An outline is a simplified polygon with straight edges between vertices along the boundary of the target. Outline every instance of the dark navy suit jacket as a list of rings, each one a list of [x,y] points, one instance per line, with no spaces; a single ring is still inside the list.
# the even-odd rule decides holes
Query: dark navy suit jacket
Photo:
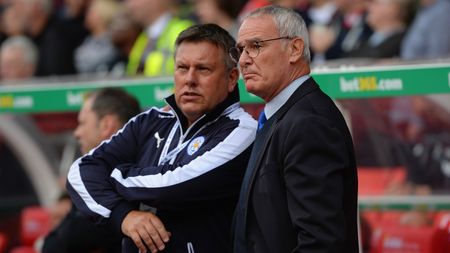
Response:
[[[234,252],[281,253],[293,252],[312,253],[358,253],[357,218],[357,173],[351,136],[343,117],[333,101],[321,90],[312,77],[301,85],[288,100],[266,123],[257,135],[247,170],[235,216]]]

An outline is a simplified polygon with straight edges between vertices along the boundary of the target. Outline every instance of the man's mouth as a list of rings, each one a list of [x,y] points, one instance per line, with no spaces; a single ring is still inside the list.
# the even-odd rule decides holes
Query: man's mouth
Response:
[[[182,98],[187,100],[191,100],[196,99],[201,96],[200,94],[193,92],[185,92],[182,94]]]

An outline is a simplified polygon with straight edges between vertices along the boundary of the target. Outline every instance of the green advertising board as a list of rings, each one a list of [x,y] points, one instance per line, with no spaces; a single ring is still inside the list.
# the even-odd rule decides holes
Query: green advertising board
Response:
[[[446,93],[450,93],[450,64],[430,64],[426,65],[397,66],[362,68],[357,69],[353,68],[344,68],[338,71],[317,71],[313,75],[324,91],[334,98],[355,98],[376,97],[397,96],[420,95]]]
[[[311,74],[316,80],[324,91],[334,99],[381,97],[450,93],[450,63],[438,63],[434,64],[375,67],[342,67],[338,69],[314,69]],[[111,86],[122,87],[137,97],[144,107],[159,106],[164,105],[164,98],[173,92],[173,78],[138,79],[129,79],[96,81],[64,82],[48,84],[30,84],[25,86],[11,85],[0,86],[0,113],[27,113],[77,111],[81,106],[84,94],[88,91],[102,87]],[[261,103],[262,100],[247,92],[241,79],[239,83],[242,103]]]

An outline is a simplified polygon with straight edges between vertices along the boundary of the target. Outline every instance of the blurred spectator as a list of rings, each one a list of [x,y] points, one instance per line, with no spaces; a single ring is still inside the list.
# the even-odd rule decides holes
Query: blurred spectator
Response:
[[[330,22],[325,26],[311,27],[311,47],[313,55],[312,60],[313,64],[320,64],[327,60],[341,58],[343,54],[350,51],[359,46],[361,42],[366,40],[370,36],[372,32],[365,21],[366,9],[366,2],[363,0],[333,0],[337,10]]]
[[[82,153],[86,153],[97,146],[103,141],[108,139],[114,134],[131,118],[140,112],[139,102],[133,97],[121,89],[115,88],[105,88],[89,93],[78,116],[79,124],[74,133],[79,142]],[[72,208],[59,225],[45,238],[42,253],[112,253],[121,251],[121,236],[113,233],[113,231],[105,227],[98,227],[72,205]]]
[[[14,36],[5,40],[2,44],[0,50],[0,77],[2,81],[8,81],[26,79],[33,77],[35,72],[38,58],[38,52],[36,47],[31,40],[24,36]]]
[[[148,76],[169,75],[173,74],[174,66],[173,51],[176,38],[181,31],[192,25],[191,21],[178,18],[172,12],[176,5],[176,0],[126,0],[126,5],[130,12],[134,20],[143,26],[145,30],[141,33],[135,42],[133,47],[130,53],[127,68],[127,75],[143,75]]]
[[[80,148],[83,154],[85,154],[98,145],[104,140],[109,138],[118,130],[131,118],[140,112],[139,102],[132,96],[120,89],[114,88],[107,88],[89,94],[84,102],[78,117],[78,121],[79,123],[74,133],[80,145]]]
[[[415,0],[372,0],[368,6],[367,22],[373,31],[372,35],[358,47],[345,54],[345,57],[385,58],[398,57],[400,56],[400,52],[401,42],[406,32],[406,30],[414,15],[415,11]]]
[[[402,43],[401,57],[408,60],[413,59],[442,58],[450,57],[450,34],[449,30],[450,20],[450,0],[420,0],[421,7]]]
[[[86,26],[90,31],[91,35],[87,37],[81,45],[75,50],[75,65],[78,73],[107,73],[112,67],[119,57],[119,53],[115,46],[113,45],[109,31],[109,26],[112,20],[118,13],[121,7],[121,5],[116,0],[94,0],[91,4],[88,10],[85,22]]]
[[[331,25],[334,18],[337,14],[337,6],[333,0],[311,0],[310,2],[311,4],[307,12],[307,15],[310,20],[309,28],[311,48],[313,53],[312,58],[315,63],[325,60],[325,53],[335,42],[339,27],[340,26],[334,27]]]
[[[396,129],[403,141],[407,144],[408,150],[412,155],[412,158],[407,160],[407,182],[405,186],[409,191],[402,188],[402,192],[418,194],[441,193],[450,193],[450,113],[443,108],[438,104],[426,97],[414,96],[416,97],[406,97],[396,98],[393,102],[390,118],[392,129]]]
[[[435,193],[450,193],[450,107],[445,108],[443,102],[439,103],[427,96],[405,96],[392,98],[353,99],[339,100],[350,116],[358,166],[385,169],[396,167],[404,167],[406,174],[405,180],[392,180],[393,184],[384,190],[386,194],[412,194],[421,195]]]
[[[61,6],[57,9],[55,11],[59,21],[64,28],[63,31],[65,36],[70,44],[69,48],[74,49],[78,47],[84,40],[89,34],[88,30],[85,26],[85,18],[88,7],[93,0],[62,0]],[[54,6],[56,8],[59,6]]]
[[[33,40],[38,47],[39,57],[36,73],[37,76],[62,75],[75,73],[73,62],[73,49],[65,34],[64,28],[65,29],[52,13],[52,0],[15,0],[10,3],[26,18],[26,32]]]
[[[238,16],[243,6],[242,5],[241,0],[194,0],[195,12],[199,19],[201,23],[205,24],[208,23],[212,23],[216,24],[220,26],[226,30],[236,39],[238,31],[240,24],[238,20]]]
[[[18,8],[14,8],[13,6],[9,5],[7,5],[3,11],[1,19],[2,23],[2,30],[6,37],[14,36],[19,35],[23,35],[25,32],[25,27],[26,21],[24,16],[19,12]]]
[[[113,18],[109,27],[109,33],[111,37],[112,42],[117,49],[119,54],[119,57],[112,68],[110,72],[111,75],[117,77],[122,77],[126,75],[126,68],[128,61],[128,57],[130,53],[134,43],[141,32],[143,28],[137,23],[131,19],[129,13],[125,11],[122,11]]]
[[[308,16],[311,20],[312,23],[318,25],[326,25],[330,23],[334,16],[335,14],[336,16],[337,7],[334,1],[330,0],[311,0],[310,2],[310,6],[307,12],[308,12]]]

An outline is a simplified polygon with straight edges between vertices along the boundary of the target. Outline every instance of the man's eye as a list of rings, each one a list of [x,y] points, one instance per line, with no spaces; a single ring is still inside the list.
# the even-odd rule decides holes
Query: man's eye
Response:
[[[208,72],[211,70],[207,67],[198,67],[198,70],[202,72]]]
[[[250,44],[249,47],[254,50],[257,49],[261,48],[261,44],[258,42],[254,42]]]
[[[242,54],[244,50],[244,46],[238,46],[237,48],[240,54]]]

